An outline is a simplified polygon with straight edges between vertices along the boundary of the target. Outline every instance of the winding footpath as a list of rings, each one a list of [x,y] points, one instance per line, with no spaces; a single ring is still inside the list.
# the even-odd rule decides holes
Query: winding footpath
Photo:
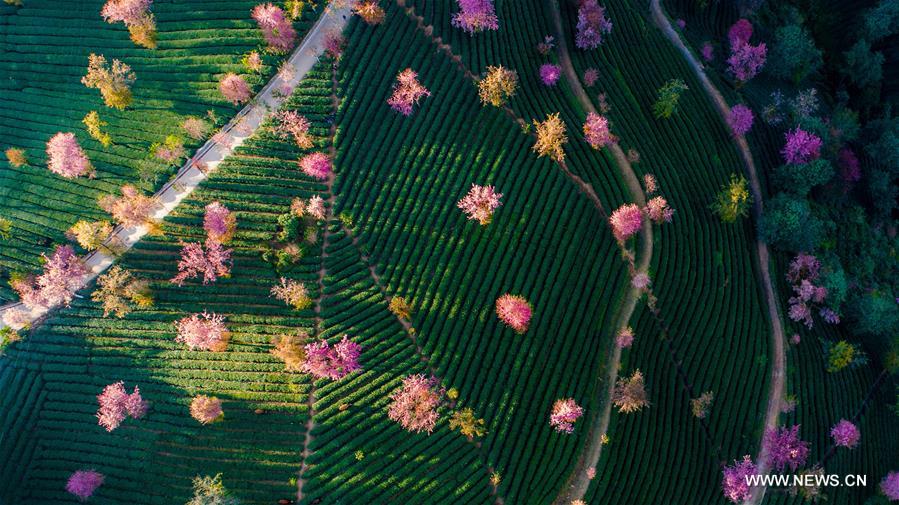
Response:
[[[324,50],[324,41],[331,32],[343,30],[352,12],[349,4],[338,8],[327,7],[300,44],[284,62],[284,67],[291,71],[277,73],[260,91],[221,131],[199,148],[178,172],[174,178],[153,195],[158,205],[151,218],[157,221],[164,219],[182,201],[189,195],[236,149],[259,128],[270,111],[278,108],[291,93],[284,90],[293,90],[312,68]],[[96,250],[82,258],[88,272],[81,281],[79,289],[84,287],[111,266],[117,258],[107,250]],[[118,226],[103,244],[108,247],[113,244],[121,250],[129,250],[149,232],[147,226],[131,227]],[[0,307],[0,328],[4,327],[2,316],[9,310],[23,310],[29,312],[29,321],[33,322],[46,315],[53,307],[47,308],[38,307],[29,311],[21,302],[14,302]]]
[[[617,379],[622,351],[619,346],[612,344],[604,369],[607,374],[602,374],[603,366],[595,380],[595,389],[602,392],[598,409],[593,410],[589,426],[586,445],[574,468],[570,477],[554,502],[557,505],[569,505],[572,501],[583,499],[591,482],[586,473],[588,469],[596,466],[601,456],[604,436],[607,432],[610,421],[612,404],[611,397]],[[566,42],[558,0],[551,0],[552,19],[556,38],[559,42],[558,51],[561,66],[570,87],[585,111],[599,113],[583,87],[571,61]],[[632,201],[642,208],[647,203],[641,184],[623,151],[617,142],[607,146],[612,155],[629,191]],[[639,261],[635,268],[636,272],[647,272],[653,252],[653,231],[651,222],[644,220],[638,257]],[[616,333],[628,325],[642,291],[631,285],[615,318]]]
[[[772,283],[769,266],[770,258],[767,246],[757,235],[755,257],[761,282],[762,282],[771,326],[771,344],[774,356],[771,364],[769,392],[763,432],[776,428],[785,390],[785,336],[779,310],[780,304]],[[730,109],[720,91],[714,86],[705,73],[704,67],[682,41],[663,11],[659,0],[651,0],[652,17],[663,33],[682,54],[694,72],[724,121],[729,117]],[[763,203],[761,186],[752,155],[745,137],[741,135],[734,138],[744,163],[749,178],[753,199],[753,217],[758,223],[763,211]],[[762,443],[756,459],[759,474],[767,474],[769,470],[767,463],[768,456]],[[762,486],[754,488],[752,497],[744,503],[748,505],[758,505],[764,497],[766,488]]]

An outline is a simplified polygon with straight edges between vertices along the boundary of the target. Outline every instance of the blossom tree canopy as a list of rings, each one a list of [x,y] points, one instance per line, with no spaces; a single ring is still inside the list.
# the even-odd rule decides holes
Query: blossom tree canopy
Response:
[[[617,141],[617,137],[611,133],[608,119],[594,112],[590,112],[587,116],[586,120],[583,126],[584,137],[593,149],[600,149]]]
[[[313,195],[308,201],[305,206],[304,212],[315,219],[320,221],[326,219],[327,214],[324,199],[318,195]]]
[[[852,449],[857,445],[860,439],[860,432],[857,426],[851,422],[845,419],[841,419],[838,423],[833,426],[830,433],[835,445],[845,447]]]
[[[648,274],[644,272],[640,272],[635,274],[634,274],[631,280],[631,285],[635,288],[639,290],[645,290],[651,285],[651,280]]]
[[[658,191],[658,184],[657,180],[653,174],[649,173],[643,175],[643,184],[647,195],[652,195]]]
[[[640,231],[643,223],[643,211],[635,204],[624,204],[613,212],[609,218],[609,222],[613,230],[613,234],[618,241],[623,243]]]
[[[64,133],[60,132],[53,136],[47,143],[48,168],[52,172],[66,178],[75,178],[81,176],[93,176],[94,170],[90,162],[82,149],[73,133]]]
[[[498,30],[498,19],[495,13],[495,8],[492,0],[457,0],[460,10],[452,19],[452,25],[472,35],[487,30]]]
[[[555,86],[561,76],[561,68],[559,65],[548,63],[544,63],[539,69],[540,78],[542,83],[547,86]]]
[[[617,407],[620,413],[631,413],[636,412],[649,405],[645,389],[643,376],[640,370],[636,370],[629,378],[623,377],[619,378],[614,387],[612,397],[613,404]]]
[[[616,345],[621,348],[628,348],[632,345],[634,338],[634,333],[633,329],[629,325],[619,331],[616,336]]]
[[[599,77],[599,73],[597,69],[592,67],[585,70],[583,76],[583,80],[586,87],[590,87],[594,86],[597,81]]]
[[[89,88],[95,88],[99,89],[106,105],[113,108],[123,109],[131,103],[132,97],[130,86],[137,79],[129,66],[117,59],[113,59],[111,67],[107,65],[107,61],[103,55],[98,55],[91,53],[89,57],[87,73],[80,81]]]
[[[112,225],[106,221],[93,221],[79,220],[70,229],[66,231],[66,238],[75,241],[84,249],[90,251],[95,250],[103,246],[104,241],[109,237],[113,230]]]
[[[728,70],[738,82],[745,82],[756,76],[766,62],[767,52],[766,44],[761,43],[757,45],[743,44],[733,48],[730,56],[727,61],[729,66]]]
[[[577,32],[575,40],[576,46],[580,49],[596,49],[602,42],[602,36],[611,32],[612,28],[612,23],[606,16],[604,7],[600,6],[596,0],[581,0],[578,11]]]
[[[251,89],[243,77],[233,73],[227,73],[221,79],[219,83],[219,90],[226,100],[236,105],[249,101],[252,95]]]
[[[120,224],[127,227],[144,225],[150,220],[151,214],[156,207],[156,203],[152,198],[141,194],[135,186],[131,185],[123,185],[121,189],[122,196],[118,198],[112,195],[102,196],[98,203],[102,209],[111,214],[114,220]]]
[[[705,42],[701,49],[701,54],[705,62],[711,62],[715,59],[714,52],[714,48],[710,42]]]
[[[397,422],[405,429],[412,432],[432,432],[439,417],[437,410],[441,403],[444,392],[435,378],[428,379],[423,375],[409,375],[404,379],[402,386],[391,394],[391,401],[388,411],[388,417]]]
[[[5,325],[15,331],[22,330],[29,327],[32,322],[30,312],[23,309],[11,308],[3,312],[2,321]],[[0,348],[2,348],[2,344],[0,344]]]
[[[221,405],[221,400],[215,397],[210,397],[203,395],[198,395],[193,398],[190,405],[190,413],[193,418],[204,425],[214,422],[220,419],[224,416]]]
[[[573,433],[574,429],[574,424],[583,414],[583,409],[576,403],[574,399],[567,398],[556,400],[553,406],[550,418],[550,424],[557,432],[564,433]]]
[[[894,471],[888,473],[880,483],[880,489],[885,496],[891,501],[899,501],[899,472]]]
[[[769,430],[764,434],[763,445],[768,454],[768,461],[775,469],[779,471],[787,467],[794,471],[805,464],[809,453],[809,444],[799,438],[799,425],[795,425],[790,428],[782,427]]]
[[[500,65],[501,66],[488,66],[486,75],[478,82],[479,96],[482,103],[500,107],[506,103],[510,97],[515,94],[518,84],[518,76],[516,71],[508,69]]]
[[[103,483],[105,479],[104,475],[91,469],[92,470],[79,470],[72,473],[69,478],[66,484],[66,491],[78,498],[82,502],[90,498]]]
[[[277,122],[277,133],[283,137],[291,136],[294,140],[297,146],[302,149],[309,149],[313,147],[313,143],[309,134],[310,122],[303,116],[294,111],[285,110],[277,113],[274,117]]]
[[[545,155],[558,162],[564,161],[565,155],[563,146],[567,141],[566,130],[564,122],[560,118],[560,113],[551,114],[542,122],[535,121],[537,141],[532,149],[541,157]]]
[[[204,312],[185,317],[176,322],[177,331],[176,342],[186,344],[190,350],[198,350],[218,352],[225,350],[230,334],[224,323],[224,317],[213,313]]]
[[[387,102],[395,111],[399,112],[405,116],[411,115],[413,111],[413,106],[417,104],[421,98],[430,96],[430,91],[421,84],[417,79],[418,75],[413,69],[407,68],[399,73],[393,86],[393,93]]]
[[[303,283],[294,280],[281,277],[280,284],[271,287],[271,295],[298,310],[303,310],[309,308],[312,304],[312,300],[306,287]]]
[[[730,27],[728,31],[728,40],[732,48],[744,44],[748,44],[753,34],[753,26],[747,19],[741,18]]]
[[[358,3],[354,6],[353,10],[355,14],[360,16],[368,25],[377,25],[382,23],[385,18],[385,12],[378,4],[378,0],[366,0]]]
[[[104,317],[114,313],[119,319],[131,312],[132,308],[128,301],[140,308],[150,308],[153,303],[152,293],[148,282],[137,278],[119,265],[115,265],[97,279],[97,287],[91,295],[93,301],[102,303],[104,313]]]
[[[217,201],[209,204],[205,207],[205,212],[203,225],[206,232],[208,240],[214,241],[223,244],[228,242],[232,238],[236,225],[236,217],[223,205]]]
[[[312,375],[317,378],[328,378],[334,380],[338,380],[361,368],[359,364],[360,346],[343,336],[342,340],[332,347],[328,342],[324,340],[306,345],[305,350],[306,359],[301,370]]]
[[[655,196],[648,201],[644,210],[646,216],[656,224],[669,223],[672,221],[675,210],[670,206],[665,198],[661,196]]]
[[[199,118],[191,117],[184,120],[181,127],[189,137],[195,140],[199,140],[206,137],[211,132],[211,127],[209,123]]]
[[[822,144],[821,138],[814,134],[797,127],[795,130],[789,131],[785,134],[786,143],[782,151],[785,163],[795,165],[804,164],[819,158]]]
[[[251,12],[251,16],[257,23],[271,51],[277,53],[284,53],[291,50],[295,46],[296,34],[291,23],[286,17],[284,11],[280,8],[270,3],[256,5]]]
[[[97,412],[98,424],[110,432],[114,430],[128,417],[135,419],[140,419],[147,413],[148,403],[141,397],[139,389],[136,385],[131,395],[127,393],[123,382],[119,381],[105,387],[101,394],[97,396],[99,407]]]
[[[495,308],[497,315],[501,322],[515,331],[520,334],[524,334],[528,329],[532,316],[532,306],[526,299],[518,295],[504,294],[497,299]]]
[[[21,302],[31,310],[38,307],[49,308],[63,304],[67,306],[73,298],[75,293],[81,286],[83,280],[88,271],[70,245],[58,246],[50,256],[42,255],[46,261],[43,272],[36,277],[29,277],[11,280],[11,287],[19,294]]]
[[[225,249],[222,244],[213,240],[207,240],[205,246],[198,243],[188,243],[183,246],[178,266],[179,273],[170,281],[181,286],[185,280],[202,275],[204,284],[214,282],[220,277],[229,277],[231,268],[231,257],[232,249]]]
[[[123,22],[128,29],[132,40],[137,44],[152,49],[156,47],[156,30],[155,19],[149,11],[152,0],[108,0],[101,11],[101,15],[108,23]]]
[[[751,490],[745,477],[758,474],[758,469],[747,454],[742,461],[736,459],[733,465],[724,467],[723,472],[723,477],[722,488],[725,497],[735,504],[744,503],[751,495]]]
[[[504,195],[496,192],[494,186],[483,186],[472,184],[470,191],[457,203],[457,207],[461,209],[468,217],[469,220],[476,220],[482,225],[486,225],[491,222],[494,211],[503,204],[499,200]]]
[[[326,154],[319,152],[304,155],[299,161],[299,165],[303,173],[313,178],[320,180],[327,180],[330,176],[332,172],[332,164],[330,159]]]
[[[304,344],[309,338],[308,334],[301,330],[294,334],[286,334],[274,337],[272,340],[273,349],[269,350],[271,354],[285,362],[285,369],[289,372],[302,372],[306,357]]]
[[[742,104],[738,104],[731,108],[727,121],[728,125],[735,136],[740,136],[746,134],[751,128],[753,123],[754,117],[752,110],[748,107]]]

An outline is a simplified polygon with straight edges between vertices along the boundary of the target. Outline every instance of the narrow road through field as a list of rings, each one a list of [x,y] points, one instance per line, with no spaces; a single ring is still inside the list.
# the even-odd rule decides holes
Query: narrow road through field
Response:
[[[771,344],[774,357],[771,364],[769,393],[763,432],[776,427],[782,404],[785,387],[785,336],[779,309],[780,304],[772,283],[769,266],[770,258],[767,245],[756,235],[756,258],[760,279],[763,285],[771,328]],[[659,0],[651,0],[652,17],[663,33],[681,53],[694,72],[724,121],[729,117],[730,109],[723,96],[706,75],[703,66],[683,42],[662,10]],[[733,137],[739,150],[749,177],[753,200],[753,217],[757,223],[762,215],[763,205],[761,186],[752,155],[745,137],[741,135]],[[761,443],[756,461],[761,474],[768,473],[767,454]],[[753,496],[745,503],[749,505],[758,505],[764,497],[765,487],[759,486],[754,489]]]
[[[152,218],[161,221],[182,201],[207,178],[207,173],[211,172],[260,127],[270,110],[277,109],[291,93],[284,94],[279,91],[284,88],[294,89],[312,68],[324,50],[324,39],[333,31],[339,31],[344,28],[352,12],[349,4],[337,8],[327,7],[300,44],[285,61],[285,65],[293,71],[276,74],[244,108],[213,138],[208,140],[178,172],[174,178],[153,195],[158,204]],[[115,262],[115,256],[98,249],[82,258],[89,273],[81,280],[80,290]],[[120,226],[116,228],[104,244],[119,243],[127,251],[149,232],[146,226],[124,228]],[[2,316],[7,310],[28,310],[19,301],[0,307],[0,328],[4,327]],[[38,308],[28,311],[32,322],[47,314],[51,308]]]
[[[621,347],[612,344],[604,367],[600,367],[600,372],[595,381],[597,391],[601,391],[603,395],[599,400],[599,408],[593,409],[590,415],[586,446],[576,464],[570,477],[554,502],[558,505],[567,505],[576,500],[583,499],[589,486],[590,480],[587,475],[587,470],[596,465],[600,458],[603,445],[603,439],[608,430],[612,407],[611,398],[620,365]],[[561,66],[570,87],[585,111],[599,114],[584,88],[574,68],[568,50],[558,0],[550,0],[552,20],[559,49],[558,53]],[[633,202],[642,207],[647,203],[641,184],[621,147],[617,142],[607,146],[625,182]],[[653,252],[653,236],[652,223],[645,219],[641,235],[641,244],[636,267],[637,272],[647,272]],[[616,333],[628,325],[642,291],[631,285],[615,318]]]

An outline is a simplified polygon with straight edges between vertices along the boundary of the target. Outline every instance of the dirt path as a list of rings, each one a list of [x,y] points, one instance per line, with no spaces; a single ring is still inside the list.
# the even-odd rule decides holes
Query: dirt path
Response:
[[[287,97],[279,91],[283,88],[294,89],[316,63],[323,52],[325,37],[334,30],[342,30],[351,14],[349,5],[336,9],[328,7],[299,45],[285,61],[284,65],[289,66],[293,72],[277,73],[257,94],[221,131],[199,148],[178,172],[174,178],[154,194],[158,206],[151,217],[155,220],[162,220],[203,182],[211,172],[260,127],[270,110],[278,108]],[[82,288],[108,268],[115,262],[116,257],[98,249],[82,258],[89,272],[79,284]],[[119,226],[103,244],[121,244],[124,250],[130,249],[148,233],[146,226],[124,228]],[[2,316],[7,310],[26,310],[32,322],[44,316],[53,308],[38,308],[28,311],[19,301],[0,307],[0,328],[4,327]]]
[[[610,401],[620,366],[621,348],[613,343],[607,353],[607,359],[604,366],[599,370],[605,370],[605,374],[601,373],[595,378],[595,389],[603,394],[598,401],[599,408],[590,412],[589,425],[586,445],[573,470],[571,475],[554,503],[558,505],[567,505],[576,500],[583,499],[591,482],[587,475],[587,470],[597,464],[601,456],[604,435],[608,432],[612,405]],[[558,0],[551,0],[552,20],[558,45],[558,57],[567,82],[585,111],[599,113],[583,87],[573,66],[567,46]],[[625,182],[632,201],[642,207],[645,206],[646,200],[641,184],[621,147],[617,142],[607,146]],[[651,221],[645,220],[643,227],[637,264],[635,268],[637,272],[647,272],[653,252],[653,233]],[[642,292],[632,286],[627,293],[615,319],[616,332],[627,326]]]
[[[760,238],[756,237],[756,258],[760,280],[763,284],[771,330],[771,344],[774,356],[771,364],[769,394],[766,412],[764,418],[764,428],[763,432],[776,427],[781,409],[785,387],[785,336],[779,309],[780,304],[772,283],[769,266],[770,258],[767,246]],[[725,122],[731,111],[721,92],[714,86],[705,73],[704,67],[682,41],[661,8],[660,0],[650,0],[653,19],[663,33],[682,54],[696,75],[704,89]],[[744,136],[736,136],[734,139],[743,160],[746,171],[749,177],[753,200],[753,216],[757,223],[762,214],[763,206],[761,186],[749,146]],[[765,461],[768,455],[760,443],[757,460],[760,473],[767,473],[769,469]],[[756,487],[754,494],[745,504],[756,505],[764,498],[765,487]]]

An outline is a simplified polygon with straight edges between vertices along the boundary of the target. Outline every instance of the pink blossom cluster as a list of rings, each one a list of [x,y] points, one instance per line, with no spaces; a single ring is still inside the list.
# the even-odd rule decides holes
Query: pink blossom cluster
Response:
[[[28,327],[31,323],[31,317],[29,312],[22,309],[12,308],[7,310],[3,313],[2,322],[14,331],[18,331]]]
[[[701,54],[705,62],[712,62],[714,59],[714,48],[710,42],[705,42],[701,49]]]
[[[643,220],[643,211],[635,204],[624,204],[614,211],[609,218],[609,222],[612,228],[613,234],[618,241],[623,243],[636,234],[642,228]]]
[[[880,489],[885,496],[891,501],[899,501],[899,472],[892,471],[888,473],[880,483]]]
[[[787,467],[794,471],[805,464],[809,453],[809,444],[799,438],[799,425],[795,425],[789,428],[782,427],[769,430],[764,434],[763,445],[768,455],[768,461],[775,469],[779,471]]]
[[[313,195],[307,202],[305,208],[305,213],[318,220],[324,220],[326,217],[326,210],[324,200],[320,195]]]
[[[274,116],[278,123],[277,131],[281,137],[292,136],[298,147],[306,149],[310,148],[312,144],[308,134],[311,125],[308,119],[294,111],[280,111]]]
[[[592,67],[585,70],[583,75],[583,79],[584,83],[587,87],[591,87],[595,85],[599,78],[599,74],[597,69]]]
[[[234,232],[236,225],[236,218],[227,207],[217,201],[209,204],[205,207],[205,212],[203,224],[204,229],[207,235],[207,240],[222,243],[227,243],[231,238]]]
[[[295,43],[296,33],[292,25],[282,9],[270,3],[256,5],[251,12],[251,16],[256,22],[263,34],[263,36],[272,52],[280,53],[284,53],[292,49]]]
[[[860,432],[857,426],[853,423],[845,419],[841,419],[838,423],[833,426],[830,433],[835,445],[845,447],[852,449],[857,445],[860,439]]]
[[[361,349],[359,345],[349,340],[345,335],[341,341],[331,347],[329,343],[325,340],[305,345],[306,358],[302,367],[303,371],[312,375],[317,378],[328,378],[334,380],[338,380],[361,368],[359,361]]]
[[[738,136],[744,135],[752,128],[754,117],[752,110],[748,107],[742,104],[738,104],[731,108],[727,121],[728,125],[731,129],[733,135]]]
[[[594,112],[589,112],[583,127],[584,136],[589,145],[595,149],[600,149],[617,141],[617,137],[611,133],[608,119]]]
[[[228,73],[219,81],[219,90],[226,100],[236,105],[249,101],[252,94],[251,89],[243,77],[233,73]]]
[[[461,209],[468,217],[469,220],[476,220],[482,225],[486,225],[490,223],[495,210],[503,204],[499,201],[503,195],[496,192],[494,186],[483,186],[472,184],[470,191],[457,203],[457,207]]]
[[[498,19],[495,13],[495,8],[492,0],[457,0],[460,10],[452,19],[452,25],[472,35],[479,32],[487,30],[498,30]]]
[[[823,304],[828,294],[827,288],[821,286],[817,286],[813,283],[818,279],[820,272],[820,263],[815,256],[800,252],[791,263],[786,277],[793,285],[794,296],[790,297],[788,301],[790,305],[788,313],[791,320],[805,324],[808,328],[812,328],[814,324],[812,313],[813,304]],[[819,310],[819,314],[828,324],[837,324],[840,320],[839,315],[829,307],[823,307]]]
[[[616,345],[621,348],[629,348],[633,343],[635,334],[633,330],[629,325],[619,331],[616,337]]]
[[[631,281],[631,285],[635,288],[642,291],[647,289],[651,285],[651,280],[648,274],[644,272],[640,272],[633,275]]]
[[[190,407],[190,413],[192,417],[200,423],[204,425],[211,423],[223,417],[223,411],[221,406],[221,402],[218,398],[199,395],[192,399]]]
[[[148,409],[148,403],[142,399],[139,389],[136,385],[130,395],[126,392],[123,381],[119,381],[105,387],[101,394],[97,396],[99,407],[97,412],[98,424],[110,432],[114,430],[128,417],[139,419],[145,415]]]
[[[658,224],[664,223],[672,221],[675,210],[671,208],[666,199],[661,196],[655,196],[648,201],[644,209],[645,213],[649,219]]]
[[[104,475],[92,469],[90,470],[79,470],[72,473],[66,483],[66,491],[76,497],[81,501],[85,501],[93,495],[97,488],[101,486],[105,479]]]
[[[578,12],[578,18],[576,28],[577,31],[575,41],[577,47],[584,50],[597,48],[603,41],[602,36],[611,32],[612,28],[612,23],[606,15],[604,7],[600,6],[596,0],[581,0]]]
[[[397,422],[406,430],[414,432],[432,432],[439,417],[437,410],[440,405],[444,391],[436,378],[427,379],[424,375],[417,374],[406,377],[403,381],[402,387],[390,394],[391,402],[388,409],[388,417]]]
[[[765,63],[767,54],[766,44],[762,43],[754,46],[749,43],[754,29],[747,19],[740,19],[729,29],[728,36],[731,48],[731,54],[727,61],[730,73],[740,82],[745,82],[756,76]]]
[[[299,165],[303,173],[318,180],[327,180],[330,176],[332,172],[332,164],[330,159],[326,154],[319,152],[304,155],[299,161]]]
[[[643,182],[646,194],[651,195],[658,191],[658,183],[656,178],[652,173],[648,173],[643,175]]]
[[[526,333],[532,317],[532,306],[526,299],[518,295],[504,294],[497,299],[495,309],[498,317],[504,324],[520,334]]]
[[[411,115],[413,111],[413,106],[417,104],[421,98],[430,96],[430,91],[421,84],[417,79],[418,75],[414,70],[408,68],[398,73],[393,89],[393,93],[387,102],[392,108],[405,116]]]
[[[583,414],[583,409],[570,397],[565,399],[559,399],[554,403],[550,417],[550,425],[558,432],[571,434],[574,430],[574,424]]]
[[[226,277],[230,275],[232,249],[225,249],[222,244],[213,240],[206,240],[205,247],[199,243],[188,243],[183,246],[178,264],[179,273],[170,281],[181,286],[185,280],[203,275],[203,284],[214,282],[220,277]]]
[[[551,87],[556,85],[561,75],[561,67],[555,64],[547,63],[542,65],[539,70],[540,79],[543,84]]]
[[[820,157],[820,150],[822,145],[822,141],[820,137],[797,127],[795,130],[789,131],[785,135],[786,143],[782,151],[783,156],[786,163],[798,165],[807,163]]]
[[[43,271],[40,275],[11,281],[11,286],[18,293],[23,304],[30,309],[39,307],[48,308],[63,304],[67,306],[73,298],[74,294],[80,287],[87,270],[80,258],[76,254],[70,245],[58,246],[50,256],[42,255],[46,261]]]
[[[101,10],[101,16],[108,22],[122,22],[129,26],[139,23],[148,11],[153,0],[108,0]]]
[[[48,167],[50,171],[66,178],[75,178],[81,176],[88,176],[93,175],[94,170],[90,162],[82,149],[73,133],[63,133],[61,132],[56,134],[48,141],[46,150],[48,158]]]
[[[747,476],[758,475],[758,469],[747,454],[742,460],[735,460],[733,465],[724,467],[722,487],[724,496],[732,502],[736,504],[742,503],[748,499],[751,495],[751,490],[747,481]]]
[[[150,218],[152,212],[156,206],[156,202],[151,198],[144,195],[133,185],[124,185],[120,188],[122,196],[118,198],[112,195],[107,195],[101,198],[99,202],[101,208],[112,215],[117,222],[125,226],[137,226],[144,225]]]
[[[190,350],[216,351],[222,351],[227,344],[227,340],[230,334],[224,323],[224,317],[213,313],[204,312],[185,317],[176,322],[177,331],[176,342],[186,344]]]

